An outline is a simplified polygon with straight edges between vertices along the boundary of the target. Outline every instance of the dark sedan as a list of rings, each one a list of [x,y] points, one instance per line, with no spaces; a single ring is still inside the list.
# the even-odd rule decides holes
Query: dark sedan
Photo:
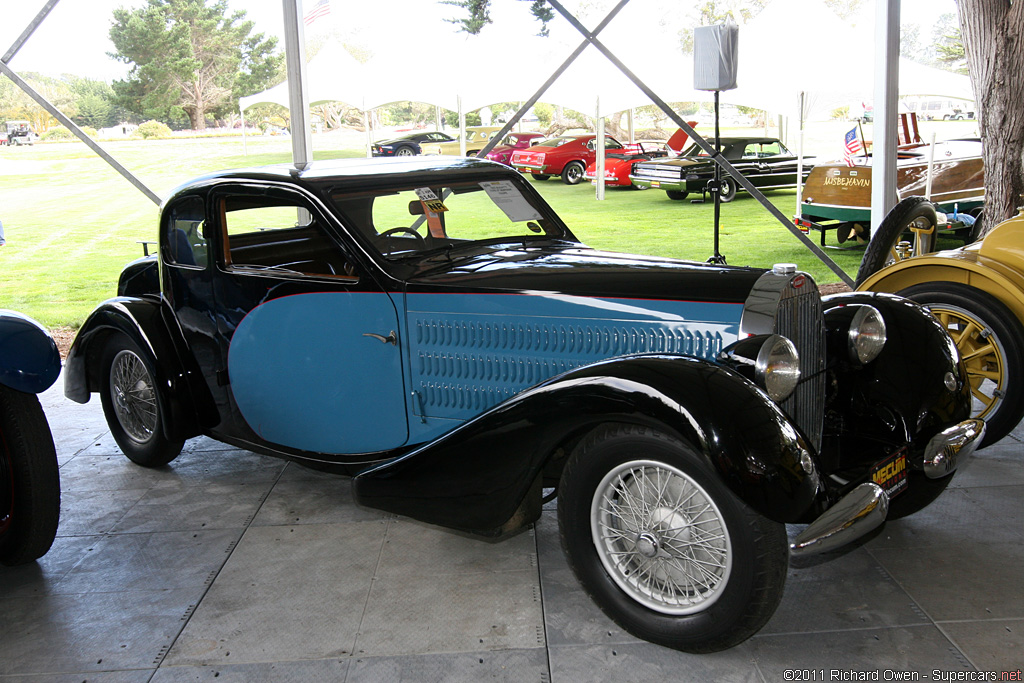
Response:
[[[371,148],[373,156],[412,156],[421,154],[421,143],[436,143],[452,141],[456,139],[442,132],[432,131],[430,132],[417,132],[394,138],[375,142]]]
[[[798,158],[776,138],[756,137],[721,138],[722,156],[760,190],[791,188],[797,186]],[[649,188],[664,189],[670,199],[679,200],[685,199],[689,193],[706,193],[708,181],[714,177],[714,161],[694,143],[677,158],[663,158],[636,164],[630,178],[634,186],[644,189]],[[721,202],[731,202],[740,187],[735,179],[724,173],[722,179]],[[804,157],[803,176],[805,180],[814,164],[814,157]]]

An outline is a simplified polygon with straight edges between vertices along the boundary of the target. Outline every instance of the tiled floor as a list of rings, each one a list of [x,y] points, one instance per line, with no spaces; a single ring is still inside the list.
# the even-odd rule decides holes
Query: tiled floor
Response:
[[[547,509],[535,529],[499,543],[484,542],[353,505],[348,481],[198,438],[167,468],[146,471],[121,457],[106,428],[97,399],[82,407],[64,400],[59,384],[42,398],[58,447],[62,481],[61,527],[53,549],[37,564],[0,571],[0,680],[35,681],[481,681],[708,681],[861,680],[842,675],[860,671],[889,681],[919,673],[921,680],[961,680],[965,672],[1017,672],[1024,664],[1024,425],[1002,442],[975,455],[936,503],[918,515],[889,524],[872,540],[842,554],[791,566],[782,605],[761,633],[735,649],[712,655],[687,655],[636,640],[607,620],[581,591],[562,556],[553,509]]]

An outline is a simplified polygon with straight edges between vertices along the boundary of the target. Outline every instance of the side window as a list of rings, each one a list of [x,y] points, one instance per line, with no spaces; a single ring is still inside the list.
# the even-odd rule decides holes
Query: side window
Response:
[[[205,268],[208,262],[207,242],[203,234],[202,227],[205,216],[203,201],[201,197],[187,197],[170,208],[165,229],[166,244],[164,254],[166,262],[177,265]]]
[[[244,271],[269,271],[286,274],[334,277],[355,277],[355,268],[335,241],[314,218],[312,213],[298,201],[290,197],[256,194],[220,197],[218,201],[224,242],[224,264],[228,269]]]

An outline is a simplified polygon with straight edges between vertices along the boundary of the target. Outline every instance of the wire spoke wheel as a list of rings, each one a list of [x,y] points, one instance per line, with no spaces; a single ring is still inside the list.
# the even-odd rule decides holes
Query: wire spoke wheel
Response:
[[[717,600],[728,581],[732,566],[731,542],[721,512],[708,493],[692,478],[680,470],[663,463],[648,461],[630,461],[608,472],[595,491],[591,513],[593,539],[602,563],[614,582],[635,600],[651,609],[665,614],[682,615],[704,610]]]
[[[947,330],[955,343],[966,366],[973,399],[973,416],[983,419],[988,418],[998,410],[1007,390],[1006,352],[1002,343],[987,326],[969,311],[956,306],[946,305],[930,305],[931,311]]]
[[[138,443],[146,443],[152,439],[157,425],[157,407],[155,390],[151,376],[140,358],[130,350],[121,350],[114,358],[110,371],[110,393],[113,398],[113,405],[115,414],[126,435]]]

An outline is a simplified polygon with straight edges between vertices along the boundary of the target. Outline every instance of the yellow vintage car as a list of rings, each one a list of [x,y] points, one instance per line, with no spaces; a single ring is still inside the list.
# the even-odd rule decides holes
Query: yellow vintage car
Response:
[[[903,259],[898,259],[859,282],[857,290],[897,293],[925,305],[948,330],[966,363],[974,397],[975,416],[986,420],[987,428],[982,446],[998,441],[1016,426],[1024,416],[1024,260],[1024,216],[1024,212],[998,225],[981,240],[955,249],[922,254]]]
[[[470,156],[475,155],[490,141],[493,136],[501,130],[502,126],[467,126],[466,131],[466,155]],[[441,155],[460,156],[460,143],[458,139],[449,142],[433,143],[421,143],[422,155]]]

